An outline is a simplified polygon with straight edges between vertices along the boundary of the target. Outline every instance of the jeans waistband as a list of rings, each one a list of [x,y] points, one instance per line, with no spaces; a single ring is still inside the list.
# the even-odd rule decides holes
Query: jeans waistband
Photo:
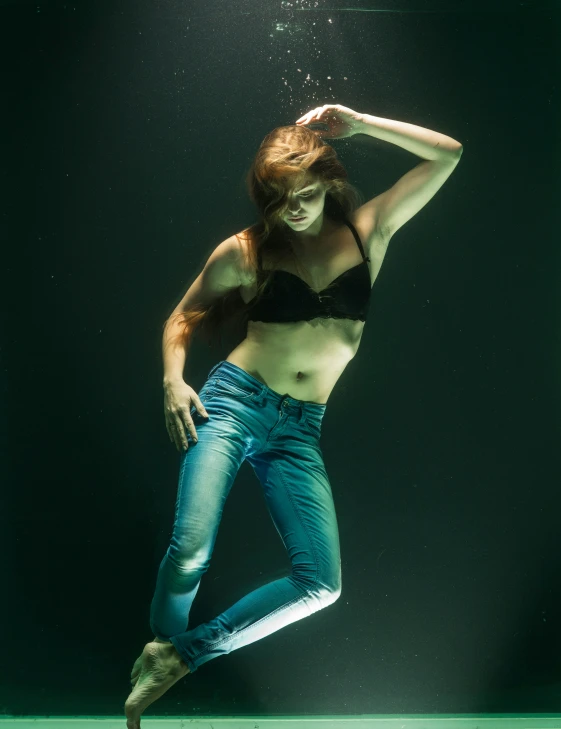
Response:
[[[215,365],[210,371],[207,380],[218,380],[222,379],[236,383],[242,383],[245,389],[255,394],[255,401],[266,399],[279,405],[282,400],[287,408],[298,408],[302,413],[315,414],[322,416],[326,409],[326,404],[322,404],[309,401],[305,401],[294,398],[287,394],[280,394],[273,390],[233,363],[223,360]]]

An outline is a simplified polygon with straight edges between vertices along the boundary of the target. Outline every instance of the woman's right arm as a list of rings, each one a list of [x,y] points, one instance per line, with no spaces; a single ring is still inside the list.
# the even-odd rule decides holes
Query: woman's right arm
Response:
[[[164,330],[162,345],[163,361],[164,406],[166,425],[170,439],[179,450],[189,448],[185,432],[186,427],[196,443],[197,435],[189,410],[194,405],[202,415],[206,417],[206,412],[196,392],[184,382],[183,375],[187,354],[194,331],[189,330],[182,336],[184,328],[177,314],[196,304],[211,305],[214,301],[232,290],[240,287],[242,280],[241,250],[237,238],[233,236],[217,246],[210,256],[203,270],[190,287],[171,315]]]
[[[183,342],[180,335],[184,328],[180,319],[174,316],[196,304],[210,305],[219,298],[241,285],[241,254],[239,244],[236,238],[233,236],[218,245],[211,254],[201,273],[189,288],[179,303],[175,308],[165,328],[162,342],[163,364],[164,371],[163,376],[164,383],[172,383],[179,380],[183,380],[183,373],[193,331],[189,329]]]

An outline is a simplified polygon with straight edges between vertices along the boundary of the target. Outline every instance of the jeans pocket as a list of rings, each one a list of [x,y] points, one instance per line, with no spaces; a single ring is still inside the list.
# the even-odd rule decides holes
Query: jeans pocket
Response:
[[[200,399],[202,404],[205,408],[208,403],[213,397],[215,392],[215,388],[214,384],[209,385],[207,381],[198,393]],[[196,408],[195,405],[191,405],[190,412],[192,417],[196,413],[199,417],[203,417]]]
[[[318,438],[320,437],[321,433],[322,418],[318,415],[314,415],[306,414],[302,422],[306,430],[313,435]]]
[[[247,390],[242,386],[229,380],[219,378],[214,385],[214,391],[222,393],[235,398],[238,400],[248,400],[254,398],[254,392]]]

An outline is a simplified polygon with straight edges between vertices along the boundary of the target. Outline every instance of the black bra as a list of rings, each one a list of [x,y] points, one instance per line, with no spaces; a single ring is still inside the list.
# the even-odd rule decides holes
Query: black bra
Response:
[[[289,322],[308,321],[315,318],[334,318],[366,321],[371,295],[371,283],[369,267],[370,258],[366,256],[356,228],[346,219],[345,223],[352,231],[363,258],[362,262],[345,271],[321,291],[317,292],[298,276],[288,271],[277,269],[273,271],[270,280],[259,301],[248,303],[248,320],[267,322]]]

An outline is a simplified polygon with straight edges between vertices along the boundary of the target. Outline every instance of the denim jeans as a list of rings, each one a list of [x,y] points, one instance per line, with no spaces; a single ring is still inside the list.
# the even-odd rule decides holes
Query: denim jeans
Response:
[[[188,433],[189,447],[181,459],[174,525],[170,545],[160,565],[150,613],[150,627],[157,638],[171,641],[192,673],[204,663],[262,638],[333,603],[341,593],[341,565],[338,527],[331,489],[319,443],[322,420],[327,405],[295,399],[276,392],[230,362],[222,361],[212,368],[199,396],[210,417],[205,419],[193,406],[191,413],[199,438],[195,445]],[[208,570],[225,502],[241,464],[247,458],[262,486],[268,510],[291,560],[291,574],[264,585],[246,595],[213,620],[188,630],[189,614],[203,575]]]

